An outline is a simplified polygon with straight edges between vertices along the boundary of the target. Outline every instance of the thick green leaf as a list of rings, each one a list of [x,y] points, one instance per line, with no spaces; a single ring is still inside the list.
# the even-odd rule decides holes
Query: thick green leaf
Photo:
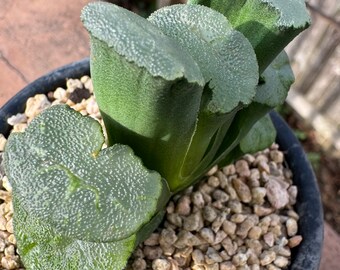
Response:
[[[134,249],[136,244],[136,235],[133,235],[126,239],[114,242],[98,243],[78,240],[67,237],[56,230],[49,224],[33,215],[27,213],[24,206],[14,197],[14,226],[17,244],[21,259],[24,265],[26,270],[76,270],[80,269],[85,270],[123,270],[127,261]]]
[[[253,103],[249,106],[239,111],[236,115],[230,128],[230,131],[224,139],[215,158],[216,162],[223,166],[236,159],[234,158],[245,153],[240,150],[238,145],[244,136],[246,136],[256,122],[267,114],[270,110],[284,102],[290,87],[294,80],[294,76],[290,67],[288,56],[283,50],[274,60],[268,68],[264,72],[261,77],[261,83],[258,85],[257,90]],[[239,151],[237,149],[233,150],[237,146]],[[256,143],[254,140],[254,148]]]
[[[158,171],[171,184],[177,177],[194,133],[204,84],[204,80],[198,66],[189,54],[180,48],[179,44],[169,37],[163,34],[155,25],[131,12],[107,3],[98,2],[89,4],[83,11],[82,18],[84,24],[91,36],[91,73],[93,81],[95,94],[107,129],[110,145],[117,142],[131,146],[147,167]]]
[[[176,40],[184,50],[188,51],[193,58],[198,64],[201,70],[205,80],[212,92],[211,99],[202,110],[206,110],[211,113],[217,113],[222,114],[231,112],[240,104],[246,105],[250,103],[255,94],[255,90],[258,80],[258,67],[255,54],[250,43],[240,32],[236,31],[222,14],[204,6],[194,5],[176,5],[163,8],[153,13],[148,19],[166,34]]]
[[[282,51],[274,60],[263,73],[261,76],[263,82],[258,85],[254,101],[263,104],[267,105],[273,108],[279,105],[283,104],[288,94],[290,87],[294,81],[294,75],[290,65],[288,56],[285,51]]]
[[[65,105],[51,107],[35,119],[24,133],[11,135],[6,145],[5,160],[5,169],[13,188],[15,196],[29,214],[49,224],[59,233],[74,239],[97,242],[105,242],[127,238],[138,230],[163,208],[169,197],[169,191],[166,183],[157,172],[148,171],[128,146],[117,145],[101,150],[104,139],[99,123],[91,118],[83,116]]]
[[[241,140],[239,145],[240,149],[243,153],[254,153],[258,151],[262,150],[268,147],[275,141],[276,135],[276,130],[273,124],[269,115],[263,117],[255,123],[251,129],[245,137]]]
[[[256,53],[261,73],[292,39],[310,25],[310,18],[305,6],[304,0],[242,0],[238,1],[230,0],[189,0],[188,2],[194,4],[201,4],[212,8],[224,14],[235,28],[244,34],[252,44]]]
[[[258,80],[258,67],[255,54],[249,41],[239,32],[235,31],[223,15],[207,7],[194,5],[177,5],[161,9],[152,14],[148,19],[166,34],[178,42],[182,48],[188,52],[198,64],[206,82],[197,127],[179,177],[174,185],[178,190],[189,184],[193,179],[189,175],[204,163],[209,162],[216,152],[217,146],[227,130],[224,126],[229,126],[236,112],[240,107],[250,103],[255,94],[255,90]],[[223,129],[224,134],[220,136]]]

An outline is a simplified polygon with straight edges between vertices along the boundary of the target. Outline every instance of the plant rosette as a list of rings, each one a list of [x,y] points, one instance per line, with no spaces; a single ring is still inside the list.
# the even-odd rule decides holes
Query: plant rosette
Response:
[[[171,196],[176,210],[183,199],[177,197],[181,192],[190,197],[190,211],[185,217],[177,216],[183,221],[181,226],[168,219],[162,224],[175,231],[204,213],[206,208],[215,208],[219,226],[212,220],[213,243],[208,247],[201,232],[210,220],[204,218],[194,230],[185,227],[186,231],[203,242],[197,244],[205,255],[205,267],[229,267],[229,264],[218,265],[220,259],[212,263],[212,257],[230,259],[233,267],[248,267],[245,262],[252,258],[252,267],[284,267],[289,264],[278,251],[287,245],[293,246],[300,240],[294,236],[297,232],[297,216],[293,210],[283,218],[285,225],[281,228],[262,230],[258,211],[273,215],[269,226],[276,224],[282,214],[279,210],[296,200],[296,188],[284,173],[279,171],[283,166],[271,159],[271,151],[279,153],[274,145],[262,161],[255,162],[257,157],[250,156],[235,164],[235,173],[225,174],[226,166],[246,153],[252,153],[270,146],[275,138],[275,129],[267,112],[284,101],[293,78],[288,59],[282,48],[310,23],[303,2],[296,0],[283,7],[278,1],[246,1],[241,5],[229,5],[227,1],[206,1],[168,7],[158,10],[146,19],[112,4],[97,2],[87,5],[82,12],[82,20],[91,37],[91,72],[96,100],[85,91],[79,80],[72,81],[80,86],[68,92],[60,87],[52,95],[58,105],[46,109],[35,118],[36,111],[30,105],[38,104],[38,111],[50,106],[48,99],[40,96],[29,99],[26,111],[29,125],[23,133],[12,132],[7,141],[3,156],[5,172],[12,190],[14,232],[22,262],[27,269],[123,269],[135,248],[150,236],[163,220],[173,214],[168,202]],[[262,231],[263,244],[272,249],[257,254],[258,264],[249,247],[243,247],[252,227],[258,226]],[[187,267],[182,252],[168,260],[170,267]],[[201,195],[205,204],[200,209],[188,193],[188,187],[197,184],[193,191]],[[248,172],[257,170],[260,178],[251,182],[236,168],[248,166]],[[211,167],[216,164],[223,169],[210,176],[206,184],[198,183]],[[235,212],[229,204],[237,200],[251,205],[241,206],[241,212]],[[83,117],[90,109],[103,118],[103,127],[93,117]],[[212,182],[218,182],[217,191],[203,193],[202,186],[213,188]],[[166,261],[151,262],[154,269],[159,269]],[[224,222],[234,222],[235,233],[228,231],[233,225],[223,226]],[[9,121],[24,121],[25,116],[17,115]],[[228,247],[240,246],[236,257]],[[231,242],[230,246],[223,242],[227,237]],[[222,180],[223,176],[229,183],[228,188]],[[312,256],[313,265],[317,264],[316,256]],[[60,74],[56,74],[52,81],[56,82]],[[224,255],[218,253],[224,247]]]
[[[292,180],[292,173],[286,168],[283,153],[277,149],[277,145],[273,145],[269,148],[254,155],[247,154],[233,164],[225,166],[219,170],[214,166],[199,184],[186,190],[172,199],[166,206],[166,217],[162,223],[135,251],[129,262],[128,269],[145,269],[145,267],[155,269],[184,269],[214,269],[218,266],[222,269],[233,269],[233,267],[247,267],[252,270],[262,266],[271,269],[286,269],[291,263],[291,252],[295,253],[302,239],[297,227],[300,217],[293,207],[296,201],[297,189]],[[28,99],[25,112],[16,114],[6,120],[12,128],[12,132],[23,132],[34,117],[51,106],[59,104],[67,104],[83,115],[87,115],[103,123],[93,94],[92,81],[87,75],[78,80],[68,80],[65,88],[59,87],[53,92],[46,94],[38,94]],[[11,189],[6,176],[2,175],[3,188],[7,191],[2,193],[3,204],[0,206],[8,210],[3,214],[5,235],[3,239],[6,244],[2,265],[6,269],[21,269],[21,262],[15,249],[16,240],[13,234],[12,224]],[[5,143],[5,137],[1,137],[1,156]],[[304,241],[310,241],[308,235]],[[309,256],[314,256],[309,251]],[[300,227],[300,233],[304,233]]]

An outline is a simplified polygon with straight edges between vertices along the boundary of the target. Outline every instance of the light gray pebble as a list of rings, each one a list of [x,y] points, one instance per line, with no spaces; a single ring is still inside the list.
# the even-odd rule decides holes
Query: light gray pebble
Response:
[[[212,244],[213,244],[215,239],[215,235],[212,229],[210,228],[204,227],[206,228],[202,228],[199,232],[199,233],[203,240],[204,239],[207,243]]]
[[[234,164],[229,164],[231,165],[228,165],[222,168],[223,173],[228,176],[231,175],[232,175],[236,173],[236,169]]]
[[[238,196],[242,202],[247,203],[251,202],[252,198],[251,192],[249,187],[248,186],[242,179],[238,178],[234,179],[233,179],[232,183],[235,190]]]
[[[204,198],[201,192],[199,191],[195,191],[197,192],[193,192],[191,196],[191,200],[194,205],[200,209],[204,207],[205,203]]]
[[[191,208],[190,203],[191,205],[191,200],[189,196],[188,195],[184,195],[179,199],[177,203],[175,212],[180,215],[183,216],[188,216],[191,212]]]
[[[236,267],[237,266],[234,266],[232,262],[228,261],[224,261],[226,262],[222,262],[220,265],[220,270],[237,270]]]
[[[25,114],[19,113],[17,114],[12,116],[7,119],[7,123],[12,126],[22,123],[26,123],[27,121],[27,116]]]
[[[168,260],[164,259],[157,259],[152,262],[152,269],[155,270],[170,270],[171,268],[171,264]]]
[[[212,207],[208,205],[204,207],[203,212],[203,217],[205,221],[212,222],[217,218],[217,214],[216,210]]]
[[[220,185],[220,183],[219,178],[213,175],[208,178],[208,183],[211,187],[216,188]]]
[[[236,224],[228,220],[225,220],[223,223],[222,227],[224,232],[228,235],[230,236],[235,235],[237,226]]]
[[[144,246],[143,251],[144,254],[146,258],[150,260],[154,260],[160,257],[162,253],[162,249],[158,246]]]
[[[289,196],[287,190],[281,183],[276,180],[272,179],[271,179],[266,183],[265,187],[266,189],[266,193],[268,200],[275,209],[280,209],[286,206],[289,202]]]
[[[223,261],[222,257],[219,254],[214,248],[210,247],[209,247],[205,255],[205,262],[208,264],[213,264],[217,262],[218,263]]]
[[[228,201],[229,199],[229,197],[227,193],[219,189],[217,189],[213,192],[212,197],[213,199],[217,201],[219,201],[223,203]]]
[[[276,253],[274,251],[270,250],[265,250],[260,256],[260,263],[263,267],[264,266],[271,264],[276,258]]]

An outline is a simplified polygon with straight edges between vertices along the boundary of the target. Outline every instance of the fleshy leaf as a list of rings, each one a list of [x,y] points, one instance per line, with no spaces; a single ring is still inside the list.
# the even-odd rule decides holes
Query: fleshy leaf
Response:
[[[183,49],[187,51],[198,64],[206,82],[201,104],[197,127],[184,163],[181,169],[180,175],[172,185],[179,189],[189,185],[194,180],[189,175],[205,163],[210,161],[217,149],[217,145],[222,138],[221,131],[228,132],[224,127],[229,125],[236,112],[240,107],[250,103],[255,94],[255,90],[258,80],[258,67],[255,54],[249,41],[239,32],[235,31],[223,15],[207,7],[194,5],[176,5],[158,10],[152,14],[148,19],[170,37],[177,41]]]
[[[83,116],[65,105],[51,107],[33,120],[25,132],[11,135],[6,145],[5,160],[5,169],[13,188],[15,196],[28,213],[51,225],[57,232],[74,239],[97,242],[105,242],[127,238],[137,231],[155,215],[166,203],[169,197],[169,191],[166,183],[157,172],[148,171],[128,146],[117,145],[101,150],[104,139],[100,124],[92,118]]]
[[[189,0],[188,2],[194,4],[200,4],[205,5],[220,12],[225,15],[234,27],[245,35],[252,44],[255,50],[259,64],[260,70],[261,74],[271,62],[283,49],[290,41],[302,31],[310,25],[310,19],[305,5],[304,0],[242,0],[238,1],[230,0]]]
[[[240,157],[236,153],[239,149],[239,144],[243,137],[246,136],[256,122],[267,114],[271,110],[275,107],[283,103],[294,80],[294,76],[292,72],[287,55],[283,50],[274,60],[261,76],[261,81],[257,88],[257,92],[253,102],[247,107],[239,111],[234,118],[230,128],[230,131],[223,140],[216,156],[215,157],[216,162],[223,166],[234,160],[235,156]],[[238,149],[233,150],[236,146]],[[241,149],[240,152],[242,154]]]
[[[148,19],[159,28],[167,35],[176,40],[184,50],[188,51],[193,58],[198,64],[201,70],[205,80],[212,92],[212,96],[206,107],[201,109],[214,113],[222,114],[231,112],[240,104],[246,105],[250,103],[255,94],[255,90],[258,80],[258,67],[255,54],[249,41],[239,32],[233,29],[232,25],[228,21],[222,14],[204,6],[183,4],[163,8],[153,13]]]
[[[263,82],[258,85],[254,101],[263,104],[267,105],[273,108],[281,104],[283,104],[288,94],[290,87],[294,81],[294,75],[290,65],[288,56],[285,51],[282,51],[274,60],[263,73],[261,76]]]
[[[132,235],[125,239],[119,241],[102,243],[90,242],[69,238],[57,231],[49,224],[41,220],[35,216],[27,213],[24,208],[14,196],[13,200],[15,212],[14,213],[14,226],[17,244],[21,259],[24,265],[27,270],[41,270],[54,269],[73,270],[77,269],[88,270],[123,270],[127,261],[135,247],[136,235]]]
[[[258,151],[262,150],[268,147],[275,141],[276,135],[276,131],[274,126],[269,115],[267,115],[258,120],[248,133],[240,142],[240,150],[244,153],[254,153]]]
[[[91,37],[91,72],[96,98],[104,120],[110,145],[118,142],[131,146],[137,155],[143,158],[143,162],[148,168],[156,170],[171,184],[172,180],[176,179],[195,130],[200,103],[204,84],[204,80],[197,64],[188,53],[181,49],[178,43],[164,34],[153,24],[137,15],[112,4],[100,2],[88,4],[84,9],[82,15],[83,22]]]

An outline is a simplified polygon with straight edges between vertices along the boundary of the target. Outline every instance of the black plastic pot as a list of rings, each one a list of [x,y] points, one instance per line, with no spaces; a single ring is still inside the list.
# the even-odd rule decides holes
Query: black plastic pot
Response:
[[[280,116],[276,112],[271,112],[271,116],[274,124],[277,130],[277,142],[284,153],[288,164],[292,171],[294,176],[293,180],[299,191],[297,201],[296,210],[300,216],[299,225],[299,233],[303,238],[303,242],[297,247],[293,249],[292,262],[289,269],[294,270],[318,270],[319,266],[322,249],[323,237],[323,214],[320,194],[314,173],[299,142],[288,126]],[[0,109],[0,132],[6,136],[8,135],[10,128],[6,121],[8,117],[24,111],[24,107],[27,99],[32,96],[39,93],[47,93],[54,90],[58,87],[66,87],[66,78],[80,78],[81,76],[90,74],[89,59],[85,59],[60,68],[38,79],[26,87],[16,95]]]

